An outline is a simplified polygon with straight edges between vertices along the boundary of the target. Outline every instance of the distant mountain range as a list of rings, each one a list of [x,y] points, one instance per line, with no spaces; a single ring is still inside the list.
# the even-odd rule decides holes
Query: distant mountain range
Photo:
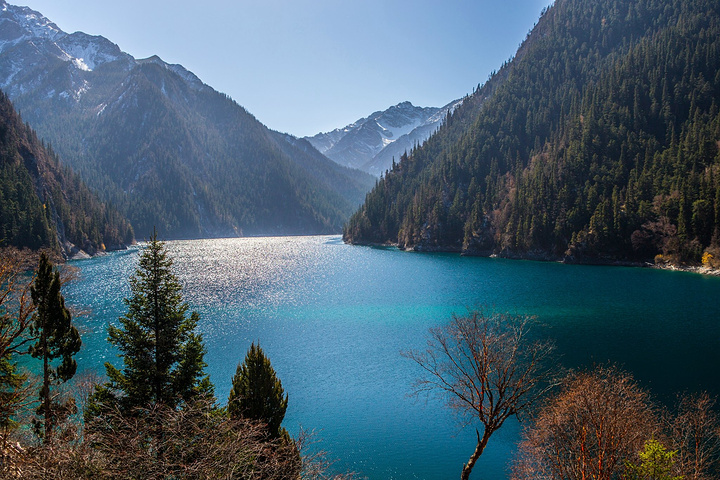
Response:
[[[315,148],[339,164],[361,170],[379,176],[392,167],[393,158],[397,162],[402,154],[423,143],[432,133],[436,131],[448,115],[461,104],[463,100],[456,100],[441,108],[413,106],[409,101],[391,107],[384,111],[378,111],[347,126],[306,138]]]
[[[155,226],[163,238],[183,238],[264,234],[338,233],[345,221],[375,182],[371,176],[339,165],[320,154],[306,141],[269,130],[229,97],[217,92],[180,65],[170,65],[155,56],[139,61],[102,36],[62,32],[54,23],[29,8],[10,5],[0,0],[0,84],[26,120],[94,190],[129,217],[139,238],[147,237]]]

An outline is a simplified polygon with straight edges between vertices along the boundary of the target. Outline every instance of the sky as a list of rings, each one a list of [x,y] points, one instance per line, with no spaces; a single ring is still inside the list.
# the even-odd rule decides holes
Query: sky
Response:
[[[157,55],[169,63],[181,64],[213,88],[230,96],[268,127],[300,137],[343,127],[374,112],[408,100],[415,105],[440,107],[469,93],[511,57],[551,0],[221,0],[197,1],[175,0],[8,0],[38,11],[69,33],[77,31],[104,36],[137,59]]]

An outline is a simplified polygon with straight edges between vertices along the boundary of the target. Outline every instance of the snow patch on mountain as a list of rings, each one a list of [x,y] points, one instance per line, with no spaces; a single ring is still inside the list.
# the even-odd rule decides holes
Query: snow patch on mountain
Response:
[[[73,58],[72,61],[76,67],[77,68],[84,71],[92,71],[92,68],[91,68],[85,63],[83,58]]]
[[[123,55],[118,46],[104,38],[99,36],[91,36],[78,31],[72,34],[64,36],[56,42],[61,49],[66,52],[79,69],[87,71],[93,71],[100,65],[121,59]]]
[[[345,127],[306,138],[318,150],[341,165],[357,168],[378,176],[391,167],[393,159],[398,160],[404,151],[409,150],[416,144],[421,144],[442,124],[448,113],[453,111],[462,101],[454,101],[442,108],[428,107],[417,107],[408,102],[402,102],[383,111],[376,112]]]
[[[397,126],[389,125],[386,126],[378,121],[377,124],[383,131],[384,136],[388,139],[395,139],[401,136],[409,133],[423,123],[422,119],[418,118],[408,119],[409,123],[402,125]]]
[[[4,0],[0,0],[0,88],[11,89],[17,93],[24,94],[36,88],[38,73],[22,74],[34,65],[46,63],[49,58],[56,58],[67,63],[71,70],[72,88],[55,88],[55,91],[66,93],[61,97],[78,99],[89,89],[88,84],[76,81],[76,74],[89,78],[87,74],[106,64],[113,63],[127,71],[140,64],[147,63],[155,63],[177,74],[193,89],[197,91],[208,88],[198,77],[180,65],[171,65],[154,56],[144,60],[137,60],[120,50],[119,46],[101,36],[95,36],[80,32],[69,34],[62,31],[55,24],[39,13],[27,7],[21,7],[7,4]]]
[[[52,22],[37,12],[27,7],[13,6],[3,1],[0,4],[0,33],[0,52],[6,48],[29,38],[39,38],[54,41],[65,34]]]

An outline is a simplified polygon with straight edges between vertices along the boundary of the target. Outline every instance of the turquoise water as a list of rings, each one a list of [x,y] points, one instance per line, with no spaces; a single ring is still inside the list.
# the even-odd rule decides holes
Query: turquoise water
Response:
[[[420,374],[416,366],[399,355],[401,350],[423,347],[428,329],[481,304],[512,313],[537,315],[543,325],[537,334],[555,339],[563,366],[576,367],[612,360],[629,370],[662,401],[672,401],[675,393],[705,389],[720,395],[720,279],[692,274],[632,268],[577,266],[536,262],[464,257],[451,254],[423,254],[344,245],[338,236],[229,239],[167,242],[188,303],[201,314],[200,328],[208,350],[206,358],[219,400],[227,399],[232,375],[252,341],[260,341],[289,394],[289,406],[284,425],[294,434],[301,428],[314,431],[341,471],[351,470],[373,479],[455,479],[474,448],[474,429],[462,427],[438,398],[410,398],[412,380]],[[104,361],[117,361],[115,353],[106,342],[106,327],[125,311],[122,299],[129,294],[127,279],[136,267],[137,249],[72,263],[80,268],[81,280],[66,289],[66,301],[91,311],[91,315],[76,320],[83,334],[84,346],[78,356],[79,369],[102,371]],[[476,467],[473,479],[503,479],[519,435],[520,425],[514,420],[496,434]]]

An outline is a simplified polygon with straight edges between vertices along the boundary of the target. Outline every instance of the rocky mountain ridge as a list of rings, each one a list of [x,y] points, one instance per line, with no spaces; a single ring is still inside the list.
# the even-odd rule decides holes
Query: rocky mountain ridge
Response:
[[[378,177],[391,167],[393,160],[398,161],[403,153],[424,142],[432,133],[438,129],[449,113],[462,103],[462,100],[456,100],[441,108],[415,106],[406,101],[393,106],[383,111],[378,111],[347,126],[306,138],[318,150],[339,164],[365,171]]]

